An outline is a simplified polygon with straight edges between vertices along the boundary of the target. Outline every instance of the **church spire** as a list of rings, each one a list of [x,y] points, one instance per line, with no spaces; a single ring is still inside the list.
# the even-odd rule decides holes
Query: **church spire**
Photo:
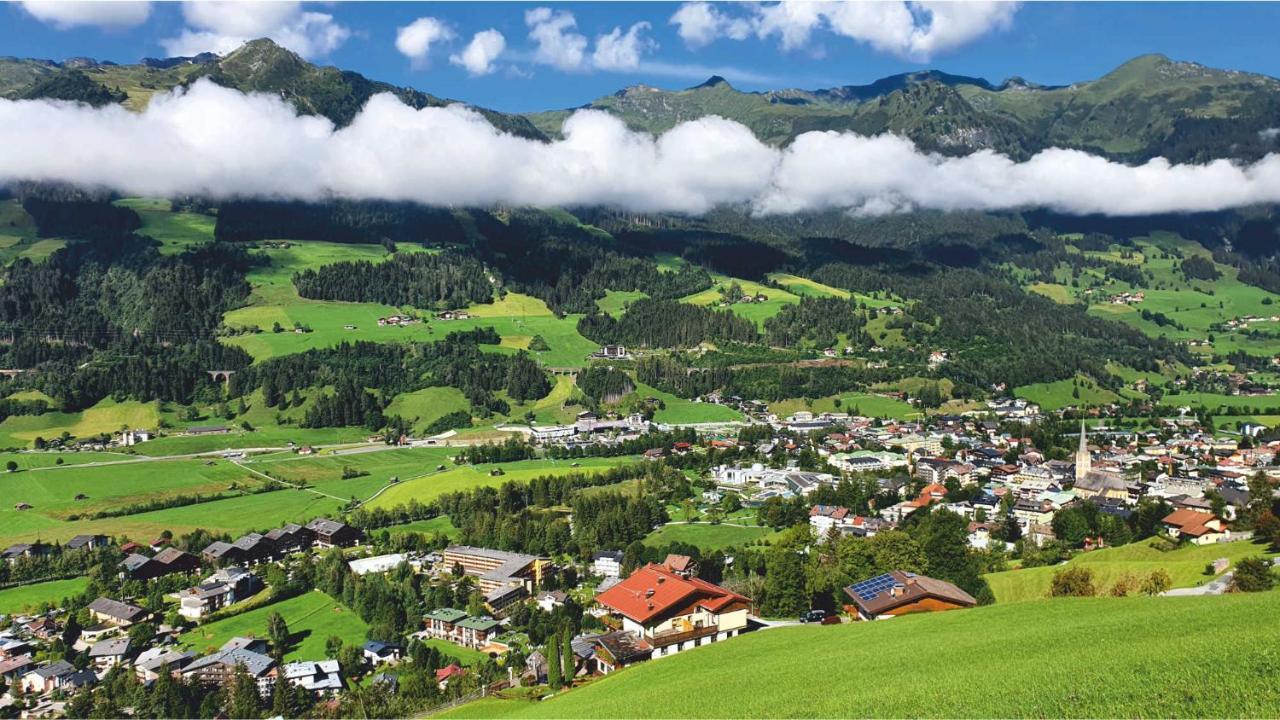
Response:
[[[1079,446],[1075,458],[1075,478],[1078,481],[1085,477],[1091,470],[1091,455],[1089,450],[1087,441],[1085,421],[1082,418],[1079,440]]]

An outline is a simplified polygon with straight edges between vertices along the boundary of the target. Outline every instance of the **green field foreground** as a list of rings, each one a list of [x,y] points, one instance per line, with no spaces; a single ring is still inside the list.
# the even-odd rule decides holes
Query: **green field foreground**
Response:
[[[1265,546],[1246,541],[1241,541],[1203,546],[1190,545],[1167,551],[1158,549],[1162,542],[1154,539],[1076,555],[1066,565],[1086,567],[1093,571],[1095,586],[1100,593],[1105,592],[1119,579],[1128,573],[1142,577],[1157,569],[1168,571],[1174,587],[1190,587],[1205,584],[1215,578],[1204,574],[1205,565],[1219,558],[1226,558],[1233,564],[1245,557],[1267,554]],[[1010,570],[984,575],[998,602],[1004,603],[1043,599],[1048,595],[1054,573],[1062,569],[1062,565]]]
[[[544,702],[490,699],[462,706],[444,716],[466,718],[529,717],[575,718],[724,717],[1274,717],[1280,707],[1280,622],[1280,592],[1209,597],[1065,599],[991,606],[962,611],[905,617],[882,622],[772,629],[637,665]]]
[[[0,615],[7,615],[37,608],[44,603],[58,604],[63,600],[80,594],[85,591],[89,580],[84,577],[66,579],[37,583],[0,590]]]

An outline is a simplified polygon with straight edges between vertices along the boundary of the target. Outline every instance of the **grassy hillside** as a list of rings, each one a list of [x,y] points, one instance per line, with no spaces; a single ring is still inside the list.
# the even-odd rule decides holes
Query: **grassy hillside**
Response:
[[[1167,551],[1159,549],[1165,545],[1162,541],[1151,540],[1077,555],[1069,561],[1069,565],[1089,568],[1094,573],[1095,587],[1104,592],[1126,574],[1144,576],[1157,569],[1165,569],[1169,574],[1174,587],[1190,587],[1204,584],[1215,578],[1204,574],[1205,565],[1219,558],[1228,558],[1233,564],[1241,558],[1262,554],[1265,548],[1248,541],[1243,541],[1207,546],[1189,546]],[[1053,575],[1062,566],[1048,566],[1005,571],[984,576],[998,601],[1002,603],[1044,599],[1049,592]]]
[[[340,637],[345,643],[358,645],[364,643],[367,626],[360,617],[326,594],[315,591],[196,628],[182,635],[179,640],[184,645],[200,653],[213,651],[232,638],[237,636],[267,638],[267,618],[277,612],[287,619],[291,635],[291,646],[285,656],[285,661],[326,659],[325,642],[331,636]]]
[[[904,617],[886,622],[768,630],[636,666],[545,702],[486,700],[445,713],[447,717],[563,717],[1115,717],[1272,716],[1280,705],[1280,686],[1271,681],[1277,672],[1276,643],[1280,641],[1280,625],[1267,619],[1280,611],[1280,593],[1194,598],[1071,599],[991,606],[965,611]],[[1205,661],[1206,642],[1215,658],[1230,658],[1229,662]]]

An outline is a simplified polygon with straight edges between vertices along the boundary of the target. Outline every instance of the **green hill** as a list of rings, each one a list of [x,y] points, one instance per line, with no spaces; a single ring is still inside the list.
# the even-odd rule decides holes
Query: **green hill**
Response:
[[[1182,598],[1072,599],[992,606],[940,614],[909,616],[885,622],[774,629],[641,664],[541,703],[490,699],[455,709],[447,717],[1044,717],[1243,717],[1274,716],[1280,701],[1280,687],[1274,681],[1278,668],[1280,592],[1262,594]]]

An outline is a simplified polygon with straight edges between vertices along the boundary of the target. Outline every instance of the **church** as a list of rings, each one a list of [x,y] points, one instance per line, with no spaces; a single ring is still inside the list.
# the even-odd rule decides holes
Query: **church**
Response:
[[[1073,488],[1079,497],[1086,498],[1098,497],[1124,500],[1128,498],[1128,484],[1123,474],[1117,471],[1092,468],[1092,456],[1088,446],[1085,423],[1082,419],[1079,440],[1079,445],[1075,455],[1074,476],[1075,480]]]

